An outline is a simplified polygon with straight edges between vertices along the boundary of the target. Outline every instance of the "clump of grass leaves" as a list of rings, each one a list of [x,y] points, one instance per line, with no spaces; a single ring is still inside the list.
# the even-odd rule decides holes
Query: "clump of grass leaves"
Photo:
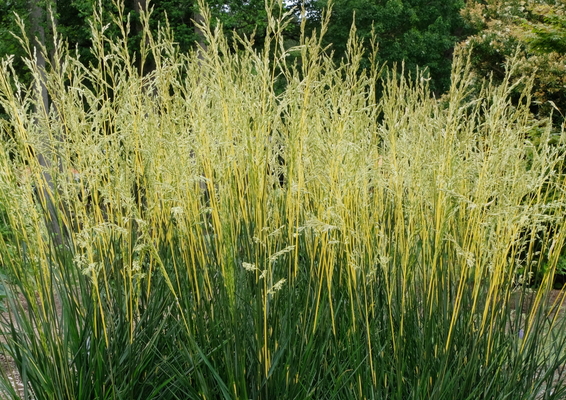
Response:
[[[409,80],[375,66],[360,71],[361,48],[352,31],[347,58],[337,66],[321,48],[320,34],[303,35],[299,46],[287,49],[281,36],[291,15],[269,19],[265,50],[256,52],[248,38],[237,38],[237,51],[231,48],[220,31],[203,26],[208,48],[180,55],[166,25],[154,36],[147,28],[135,60],[128,51],[126,17],[119,14],[113,22],[122,32],[122,39],[108,39],[99,10],[92,21],[94,65],[86,65],[57,38],[46,70],[38,69],[33,51],[26,60],[34,79],[30,88],[19,82],[10,57],[1,61],[0,102],[11,119],[2,121],[4,140],[0,157],[0,193],[13,234],[0,244],[3,268],[7,269],[7,306],[2,331],[5,352],[15,361],[28,399],[506,399],[564,398],[565,338],[558,300],[548,299],[556,263],[564,242],[564,131],[558,139],[547,130],[537,147],[525,139],[535,124],[529,114],[529,78],[512,82],[513,64],[508,65],[508,78],[499,86],[486,82],[480,92],[464,55],[455,59],[450,92],[440,101],[431,97],[425,79]],[[543,256],[549,264],[537,288],[526,289],[529,274]],[[523,99],[513,108],[508,97],[516,84],[525,84]],[[4,370],[3,397],[18,398]],[[37,93],[45,86],[53,105],[48,110]],[[156,66],[149,74],[139,75],[148,59]],[[543,226],[552,226],[551,235],[540,234]]]

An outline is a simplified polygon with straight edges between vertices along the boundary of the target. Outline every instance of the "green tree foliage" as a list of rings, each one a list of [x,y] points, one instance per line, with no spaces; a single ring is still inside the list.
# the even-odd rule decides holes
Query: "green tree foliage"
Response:
[[[332,43],[332,48],[339,59],[345,54],[347,40],[354,13],[357,32],[367,45],[374,30],[379,45],[378,62],[385,62],[391,65],[404,63],[406,71],[413,73],[418,67],[427,69],[431,80],[431,88],[437,92],[445,90],[449,84],[453,49],[456,42],[466,34],[466,26],[459,12],[465,3],[461,0],[334,0],[331,18],[326,40],[327,45]],[[323,9],[329,5],[330,0],[311,0],[307,5],[307,12],[314,27],[319,24]]]
[[[553,7],[549,5],[540,5],[535,8],[537,20],[533,21],[525,21],[526,28],[530,28],[531,35],[527,35],[525,38],[532,47],[542,52],[551,53],[551,52],[562,53],[566,53],[566,16],[565,14],[566,6],[562,4],[558,7]]]
[[[14,56],[13,66],[16,71],[18,71],[25,81],[29,81],[29,72],[26,68],[22,58],[25,54],[25,50],[21,43],[22,35],[21,29],[18,21],[22,22],[26,27],[25,37],[31,38],[38,34],[33,32],[31,28],[34,24],[32,20],[30,9],[33,3],[32,2],[17,0],[12,1],[8,0],[0,0],[0,57],[9,55]],[[41,4],[46,7],[52,5],[51,1],[45,1]],[[4,112],[0,110],[0,117]],[[44,27],[44,23],[40,26]]]
[[[23,53],[16,37],[13,36],[11,32],[16,26],[14,11],[15,12],[23,16],[28,15],[27,3],[23,2],[14,2],[3,0],[0,3],[0,54],[10,54]]]
[[[168,23],[181,52],[187,51],[193,47],[198,38],[198,34],[195,30],[194,17],[199,11],[197,0],[131,0],[123,3],[123,22],[124,28],[129,22],[129,44],[132,54],[138,50],[141,40],[139,5],[151,10],[152,16],[149,22],[153,31],[157,31],[159,25]],[[90,50],[92,43],[90,21],[95,10],[100,9],[111,33],[110,37],[121,35],[117,25],[111,23],[113,18],[120,18],[116,2],[112,0],[65,0],[56,2],[52,7],[59,34],[72,48],[76,48],[85,63],[94,62]],[[267,21],[265,0],[210,0],[205,2],[211,9],[214,24],[221,24],[228,37],[233,33],[250,36],[257,32],[256,45],[261,47]],[[28,1],[16,0],[12,1],[0,0],[0,56],[12,54],[19,56],[23,54],[20,44],[12,34],[20,35],[20,29],[15,22],[15,14],[25,16],[29,14]],[[279,9],[280,2],[269,2],[275,10]],[[288,7],[281,4],[281,11]],[[24,19],[25,24],[29,25],[28,21]]]
[[[461,14],[474,28],[477,32],[461,45],[465,48],[473,47],[473,61],[476,71],[483,76],[493,75],[494,80],[502,80],[505,74],[505,66],[512,57],[517,57],[519,61],[514,76],[534,76],[533,99],[533,112],[539,116],[544,116],[554,110],[555,122],[563,122],[566,109],[566,5],[563,1],[553,0],[539,0],[533,1],[515,0],[468,1],[468,4]],[[516,98],[521,88],[520,84],[517,88]]]

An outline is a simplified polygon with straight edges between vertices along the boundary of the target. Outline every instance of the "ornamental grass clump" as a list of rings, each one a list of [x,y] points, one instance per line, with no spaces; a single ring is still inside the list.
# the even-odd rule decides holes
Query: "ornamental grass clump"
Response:
[[[513,107],[508,97],[516,83],[484,84],[480,94],[471,92],[476,83],[464,54],[455,59],[451,89],[441,101],[432,98],[425,78],[408,79],[377,66],[360,71],[361,47],[352,31],[347,58],[337,66],[321,47],[321,34],[303,35],[299,47],[285,48],[282,35],[290,15],[269,19],[265,50],[257,51],[248,38],[237,38],[238,51],[232,49],[220,31],[202,26],[208,47],[189,54],[180,54],[166,26],[153,35],[146,25],[151,15],[143,14],[144,38],[135,60],[129,51],[123,14],[112,21],[123,32],[120,38],[109,38],[99,10],[91,21],[95,65],[84,65],[75,53],[56,40],[54,56],[45,70],[39,70],[32,51],[27,61],[35,82],[28,88],[19,81],[10,57],[1,61],[0,103],[11,119],[2,121],[4,140],[0,157],[0,194],[12,235],[1,236],[0,252],[6,273],[7,308],[2,326],[3,350],[16,364],[26,399],[447,399],[560,399],[565,393],[562,371],[566,360],[562,296],[549,298],[555,268],[564,243],[565,188],[563,170],[566,135],[551,140],[549,130],[536,147],[525,138],[535,124],[529,112],[529,77],[522,79],[526,89],[518,106]],[[529,279],[542,258],[547,265],[535,287]],[[19,398],[3,371],[3,397]],[[52,104],[47,110],[37,92],[44,86]],[[540,235],[540,226],[553,226],[552,235]],[[140,75],[148,58],[156,68]],[[286,62],[290,53],[300,56],[295,64]]]

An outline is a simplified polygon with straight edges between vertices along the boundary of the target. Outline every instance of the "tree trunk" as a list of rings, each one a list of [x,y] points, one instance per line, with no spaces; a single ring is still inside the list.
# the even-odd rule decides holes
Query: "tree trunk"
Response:
[[[36,59],[37,66],[39,71],[44,71],[46,66],[46,60],[41,47],[45,48],[46,42],[45,27],[48,21],[46,10],[42,9],[39,3],[39,0],[30,0],[30,10],[31,38],[32,50],[34,50]],[[47,113],[49,109],[49,101],[47,89],[42,81],[39,87],[38,100],[41,100],[44,109]]]
[[[42,134],[42,149],[36,153],[38,161],[43,170],[42,173],[43,182],[38,182],[37,194],[44,210],[44,215],[47,227],[50,232],[53,241],[56,246],[64,245],[65,234],[62,221],[60,217],[60,212],[55,201],[55,193],[56,189],[51,173],[53,165],[61,166],[55,151],[56,143],[52,143],[49,133],[46,132]],[[31,43],[35,58],[37,70],[39,74],[37,78],[39,80],[36,84],[37,92],[37,98],[35,104],[37,115],[44,114],[44,118],[48,119],[51,106],[47,89],[45,85],[46,80],[45,73],[46,64],[45,53],[47,41],[46,29],[51,23],[48,10],[42,8],[39,0],[30,0],[29,6],[30,10]],[[39,125],[39,119],[35,121]]]
[[[197,53],[199,60],[202,60],[203,58],[202,52],[207,52],[207,46],[204,33],[200,27],[200,25],[204,24],[204,18],[201,12],[197,9],[193,15],[193,19],[195,24],[194,27],[194,31],[197,38],[197,42],[198,46]]]

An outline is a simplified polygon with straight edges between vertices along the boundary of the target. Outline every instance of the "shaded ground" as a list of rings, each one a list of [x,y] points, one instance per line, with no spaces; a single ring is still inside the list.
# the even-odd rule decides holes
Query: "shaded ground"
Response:
[[[16,365],[13,359],[4,353],[4,349],[2,348],[6,341],[4,337],[0,335],[0,366],[2,373],[6,374],[12,385],[22,399],[24,398],[24,387]],[[0,324],[4,324],[10,320],[10,311],[5,311],[0,314]],[[25,311],[29,309],[28,303],[23,295],[19,294],[18,297],[19,302]],[[61,307],[59,302],[56,302],[57,312],[61,314]],[[4,399],[5,397],[1,391],[0,394],[0,399]]]
[[[7,376],[11,383],[13,388],[17,391],[22,399],[24,393],[23,388],[23,384],[14,362],[11,358],[7,358],[4,354],[0,354],[0,367]],[[4,398],[3,397],[0,392],[0,398]]]

